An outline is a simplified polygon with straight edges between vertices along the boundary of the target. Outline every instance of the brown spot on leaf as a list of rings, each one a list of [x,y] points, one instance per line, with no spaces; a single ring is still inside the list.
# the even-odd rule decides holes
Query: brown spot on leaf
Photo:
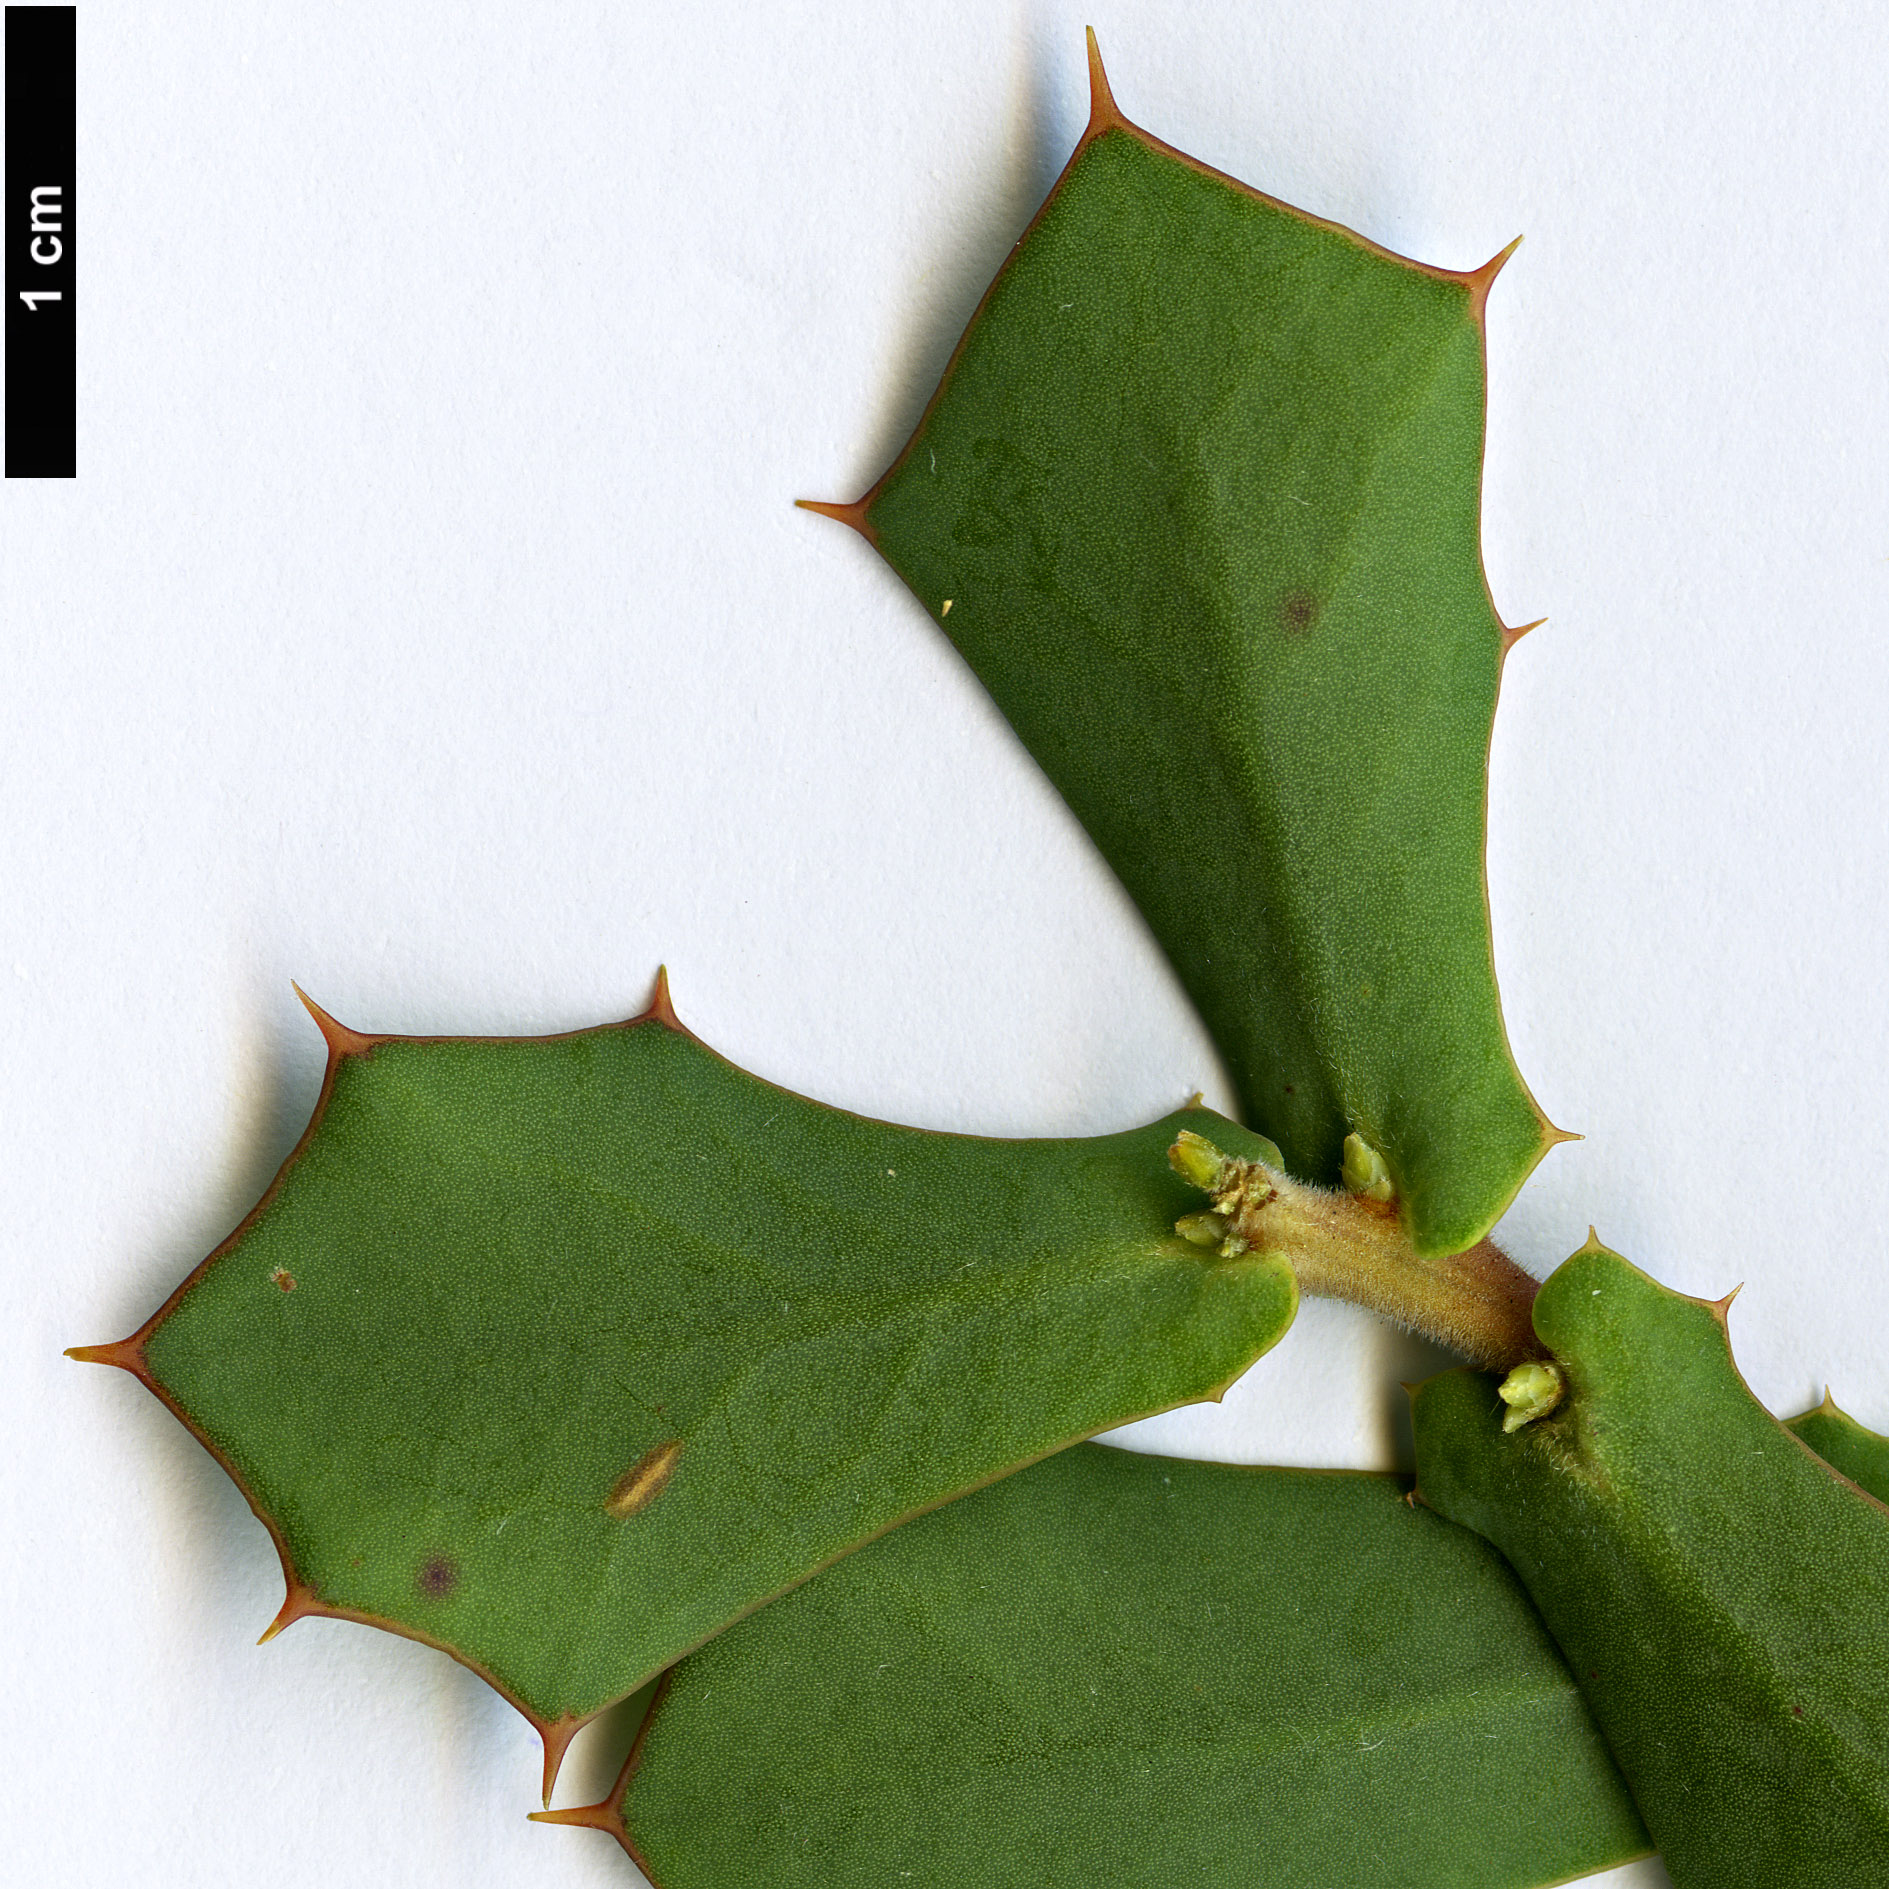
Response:
[[[615,1519],[628,1519],[649,1507],[667,1486],[683,1448],[682,1438],[670,1438],[656,1444],[625,1471],[612,1488],[604,1503],[606,1511]]]
[[[281,1267],[277,1267],[270,1274],[271,1281],[284,1293],[293,1291],[297,1283],[293,1275]]]
[[[428,1599],[443,1600],[454,1591],[459,1581],[459,1571],[455,1562],[448,1556],[437,1554],[426,1559],[419,1571],[417,1585],[421,1593]]]
[[[1317,601],[1308,591],[1296,590],[1287,594],[1281,606],[1282,621],[1287,633],[1296,636],[1303,635],[1312,627],[1317,615]]]

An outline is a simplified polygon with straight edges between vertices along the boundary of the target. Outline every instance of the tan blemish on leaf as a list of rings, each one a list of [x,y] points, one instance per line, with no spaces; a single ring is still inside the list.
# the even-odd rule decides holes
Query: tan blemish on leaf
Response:
[[[293,1275],[283,1268],[277,1266],[270,1274],[271,1281],[284,1293],[293,1291],[297,1283]]]
[[[607,1513],[617,1519],[628,1519],[649,1507],[667,1486],[683,1447],[682,1438],[671,1438],[658,1443],[632,1465],[616,1482],[604,1504]]]

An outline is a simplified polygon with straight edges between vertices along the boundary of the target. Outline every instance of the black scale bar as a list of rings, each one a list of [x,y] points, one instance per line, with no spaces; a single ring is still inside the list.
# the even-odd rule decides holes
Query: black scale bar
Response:
[[[9,478],[71,478],[76,476],[75,220],[76,14],[72,7],[7,5],[5,9],[6,74],[4,219],[6,314],[5,476]]]

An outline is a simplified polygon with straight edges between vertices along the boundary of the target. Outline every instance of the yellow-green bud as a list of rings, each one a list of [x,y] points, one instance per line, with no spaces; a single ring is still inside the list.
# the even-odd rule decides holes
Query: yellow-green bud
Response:
[[[1218,1247],[1227,1236],[1228,1222],[1225,1216],[1217,1212],[1205,1211],[1184,1216],[1175,1223],[1174,1231],[1184,1240],[1201,1247]]]
[[[1381,1154],[1354,1132],[1346,1136],[1342,1153],[1342,1180],[1347,1191],[1354,1196],[1380,1204],[1390,1203],[1394,1195],[1394,1186],[1389,1169]]]
[[[1228,1157],[1210,1141],[1188,1130],[1182,1130],[1167,1154],[1175,1173],[1189,1184],[1210,1195],[1216,1193],[1229,1163]]]
[[[1499,1386],[1498,1395],[1509,1408],[1504,1416],[1503,1433],[1509,1434],[1550,1413],[1559,1406],[1566,1394],[1566,1378],[1558,1364],[1542,1361],[1529,1361],[1515,1367]]]

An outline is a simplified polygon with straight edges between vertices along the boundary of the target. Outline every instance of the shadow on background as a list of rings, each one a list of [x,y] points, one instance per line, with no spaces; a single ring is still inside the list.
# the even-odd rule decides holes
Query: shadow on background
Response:
[[[862,495],[888,468],[915,428],[982,296],[1047,195],[1073,149],[1087,116],[1086,92],[1072,95],[1066,84],[1070,63],[1022,32],[1013,51],[1009,120],[1000,159],[984,168],[973,198],[951,204],[930,233],[932,261],[911,289],[912,310],[902,338],[880,369],[876,425],[861,447],[851,490],[833,496],[848,501]]]

